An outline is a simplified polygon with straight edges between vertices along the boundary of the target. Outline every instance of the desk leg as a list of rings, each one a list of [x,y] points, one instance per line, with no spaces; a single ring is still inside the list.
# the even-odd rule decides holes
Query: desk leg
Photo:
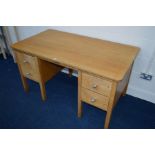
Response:
[[[26,78],[23,76],[21,68],[19,64],[18,65],[17,63],[20,74],[22,82],[25,92],[28,92],[29,90],[29,88]]]
[[[112,87],[110,98],[108,107],[106,116],[105,121],[104,127],[106,130],[109,126],[111,117],[114,104],[115,100],[115,96],[116,92],[117,84],[116,82],[113,82]]]
[[[73,70],[72,69],[68,69],[69,73],[69,77],[72,77]]]
[[[28,92],[29,91],[29,87],[25,77],[21,75],[21,77],[23,85],[25,92]]]
[[[39,78],[39,82],[41,94],[42,100],[45,101],[46,99],[46,95],[45,82],[43,79],[43,69],[41,64],[41,60],[37,58],[37,62],[36,62],[38,67],[37,67]]]
[[[46,99],[46,94],[45,83],[41,82],[39,83],[40,87],[41,95],[43,101],[47,100]]]
[[[126,83],[126,85],[121,95],[121,96],[125,96],[127,91],[128,85],[130,78],[133,65],[134,64],[132,64],[128,72],[127,76],[127,80],[125,81]]]
[[[123,91],[121,96],[125,96],[127,91],[128,85],[126,85]]]
[[[81,75],[81,71],[79,71],[78,74],[78,117],[80,118],[82,114],[82,107],[81,94],[81,83],[82,79],[81,81],[82,76]]]

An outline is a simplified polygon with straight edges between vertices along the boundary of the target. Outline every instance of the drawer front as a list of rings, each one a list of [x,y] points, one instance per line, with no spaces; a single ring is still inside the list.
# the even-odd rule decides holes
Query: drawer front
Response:
[[[83,88],[82,89],[81,95],[82,97],[82,101],[83,101],[90,104],[103,110],[107,110],[109,99],[108,97],[98,94],[87,89]]]
[[[36,61],[37,63],[37,58],[26,54],[21,53],[17,53],[18,61],[19,64],[22,70],[23,75],[28,78],[33,80],[38,81],[38,67]]]
[[[109,96],[111,91],[112,82],[109,81],[104,79],[100,78],[84,73],[82,73],[82,87],[83,87],[98,93],[101,94],[106,95],[104,96]]]

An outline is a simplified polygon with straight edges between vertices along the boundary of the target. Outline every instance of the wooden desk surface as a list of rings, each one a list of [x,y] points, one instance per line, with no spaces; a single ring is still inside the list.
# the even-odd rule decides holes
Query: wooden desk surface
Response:
[[[37,56],[45,60],[58,64],[70,67],[74,69],[85,71],[100,76],[117,81],[122,80],[125,74],[129,68],[136,56],[140,48],[137,47],[126,45],[121,44],[103,40],[92,38],[64,32],[53,30],[48,30],[34,36],[24,40],[16,43],[12,45],[13,49],[27,53],[32,55]]]

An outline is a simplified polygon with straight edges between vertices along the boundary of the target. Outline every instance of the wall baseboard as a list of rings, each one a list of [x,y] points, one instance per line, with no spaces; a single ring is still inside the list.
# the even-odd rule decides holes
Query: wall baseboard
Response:
[[[155,104],[155,94],[149,91],[144,90],[136,88],[137,87],[131,86],[129,84],[128,88],[127,93],[128,94],[135,97],[145,100],[151,102]]]
[[[155,104],[155,94],[148,91],[139,89],[135,87],[129,85],[128,87],[127,94],[128,94],[135,97],[145,100],[151,102]],[[63,69],[62,72],[68,74],[69,73],[67,69]],[[78,74],[77,73],[73,73],[73,76],[78,77]]]

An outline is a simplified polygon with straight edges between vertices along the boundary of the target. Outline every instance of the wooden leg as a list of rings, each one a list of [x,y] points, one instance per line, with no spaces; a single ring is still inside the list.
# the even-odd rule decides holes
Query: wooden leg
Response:
[[[82,107],[81,94],[81,73],[79,70],[78,75],[78,117],[80,118],[82,114]]]
[[[128,85],[130,79],[133,63],[130,68],[128,77],[126,86],[125,87],[121,95],[121,96],[125,96],[127,91]]]
[[[68,69],[69,71],[69,77],[72,77],[73,70],[72,69]]]
[[[41,82],[39,83],[40,87],[41,95],[43,101],[47,100],[46,99],[46,96],[45,83]]]
[[[112,109],[111,109],[109,110],[108,110],[106,115],[104,127],[106,129],[108,129],[110,122],[112,111]]]
[[[42,76],[43,76],[41,68],[41,60],[39,59],[38,58],[36,62],[38,67],[37,67],[39,78],[39,82],[41,94],[42,100],[45,101],[46,99],[46,92],[45,85],[45,81],[44,81]]]
[[[82,101],[80,100],[78,100],[78,117],[80,118],[82,115]]]
[[[25,91],[28,92],[29,90],[29,88],[26,78],[23,76],[21,68],[19,64],[18,65],[17,63],[20,74],[23,86]]]
[[[113,82],[110,96],[108,107],[106,116],[105,121],[104,127],[106,130],[109,126],[112,113],[113,108],[115,104],[114,105],[115,101],[115,96],[116,92],[117,84],[116,82]]]
[[[128,84],[124,89],[121,95],[121,96],[125,96],[126,95]]]
[[[22,82],[25,92],[28,92],[29,91],[29,87],[26,79],[22,74],[21,77]]]

